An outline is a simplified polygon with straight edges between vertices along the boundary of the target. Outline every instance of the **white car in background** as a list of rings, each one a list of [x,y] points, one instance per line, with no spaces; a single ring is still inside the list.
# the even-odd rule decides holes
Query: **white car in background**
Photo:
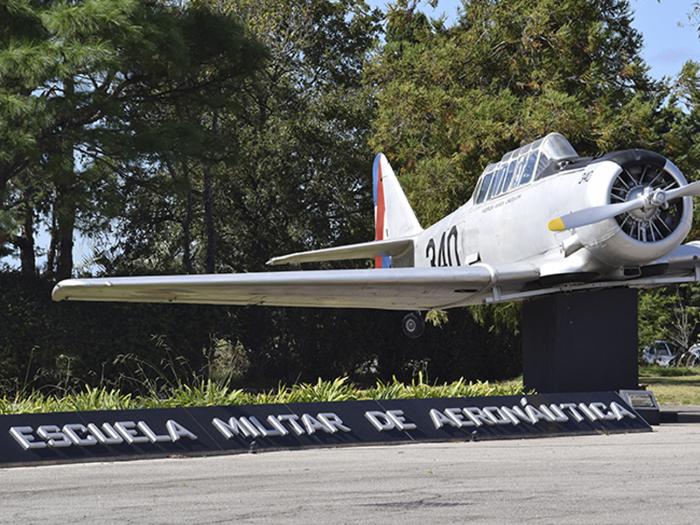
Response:
[[[679,365],[689,367],[693,367],[700,366],[700,343],[696,343],[689,348],[679,359]]]
[[[667,341],[657,340],[643,349],[642,354],[642,360],[645,364],[652,365],[658,365],[664,367],[671,366],[675,361],[678,355],[673,344]]]

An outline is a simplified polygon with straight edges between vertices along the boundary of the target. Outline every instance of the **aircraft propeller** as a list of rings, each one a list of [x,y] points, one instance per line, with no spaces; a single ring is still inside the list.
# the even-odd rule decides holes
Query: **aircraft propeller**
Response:
[[[687,196],[700,196],[700,180],[672,190],[654,189],[648,187],[637,197],[625,202],[587,208],[549,220],[548,227],[550,231],[562,231],[592,224],[611,218],[636,209],[648,210],[667,207],[670,201]]]

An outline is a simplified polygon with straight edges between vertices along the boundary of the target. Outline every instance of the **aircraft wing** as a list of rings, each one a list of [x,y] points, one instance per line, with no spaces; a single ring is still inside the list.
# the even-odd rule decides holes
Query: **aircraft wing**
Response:
[[[679,270],[679,271],[688,270],[693,270],[700,265],[700,241],[692,241],[688,243],[680,245],[659,261],[668,264],[670,271]]]
[[[651,285],[677,284],[700,281],[700,241],[692,241],[688,243],[680,245],[664,257],[656,261],[660,266],[664,267],[663,271],[660,275],[638,280],[642,282],[647,282]]]
[[[507,265],[497,271],[488,265],[478,264],[467,267],[295,271],[231,274],[66,279],[55,286],[52,296],[55,301],[69,300],[244,305],[361,308],[400,310],[412,310],[451,307],[481,302],[475,298],[497,286],[518,289],[526,283],[537,279],[540,273],[534,266],[527,264]]]

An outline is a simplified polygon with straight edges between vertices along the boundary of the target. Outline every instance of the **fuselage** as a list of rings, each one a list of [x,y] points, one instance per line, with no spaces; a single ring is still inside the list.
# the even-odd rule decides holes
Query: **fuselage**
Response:
[[[687,182],[675,164],[658,155],[640,149],[613,153],[596,159],[571,159],[552,168],[542,176],[478,202],[478,186],[473,197],[457,210],[428,228],[416,239],[413,262],[416,267],[455,266],[483,263],[494,266],[529,260],[541,267],[541,275],[568,273],[622,274],[653,263],[680,245],[689,232],[692,216],[692,198],[684,197],[673,211],[677,216],[665,222],[645,222],[644,216],[609,219],[573,230],[553,232],[546,227],[551,219],[577,210],[609,204],[638,194],[644,184],[635,184],[627,171],[651,182],[655,175],[643,171],[653,169],[660,174],[652,184],[674,182],[682,186]]]

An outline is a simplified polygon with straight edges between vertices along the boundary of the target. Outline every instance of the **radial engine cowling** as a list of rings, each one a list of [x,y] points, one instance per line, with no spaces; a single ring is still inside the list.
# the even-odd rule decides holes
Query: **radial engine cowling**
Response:
[[[638,266],[650,263],[664,256],[682,243],[690,230],[692,218],[692,197],[682,197],[659,205],[638,208],[579,230],[579,238],[596,258],[611,266]],[[642,195],[651,195],[657,190],[669,191],[687,184],[685,177],[673,163],[659,154],[643,150],[627,150],[607,154],[591,165],[597,183],[590,187],[589,196],[594,205],[616,204],[637,199]],[[597,171],[605,172],[605,176],[598,176]]]

